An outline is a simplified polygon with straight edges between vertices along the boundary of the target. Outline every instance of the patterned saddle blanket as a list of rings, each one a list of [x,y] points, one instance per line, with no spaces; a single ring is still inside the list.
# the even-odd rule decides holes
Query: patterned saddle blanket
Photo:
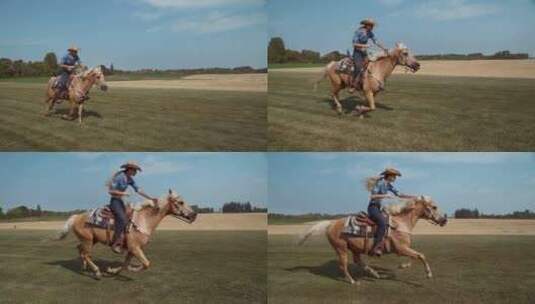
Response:
[[[106,206],[98,208],[92,209],[91,208],[87,222],[87,224],[98,227],[106,229],[113,227],[114,219],[113,213],[112,212],[110,208]]]
[[[375,235],[377,229],[377,225],[369,218],[367,213],[363,211],[355,215],[348,216],[345,222],[344,227],[343,233],[356,237],[362,237],[373,238]],[[389,235],[390,227],[394,226],[393,225],[390,217],[386,212],[382,212],[387,220],[387,226],[386,233],[385,237]]]
[[[347,57],[337,62],[336,71],[339,73],[352,75],[354,72],[354,70],[355,68],[353,59],[349,57]]]

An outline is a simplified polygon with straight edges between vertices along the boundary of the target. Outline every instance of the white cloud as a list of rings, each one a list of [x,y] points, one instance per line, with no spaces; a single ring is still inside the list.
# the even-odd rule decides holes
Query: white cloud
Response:
[[[498,6],[491,4],[479,4],[475,3],[471,4],[464,0],[442,0],[438,1],[425,2],[415,9],[415,14],[420,17],[429,18],[440,21],[454,20],[467,19],[496,13],[500,10]]]
[[[265,0],[140,0],[143,2],[154,7],[161,8],[177,8],[181,9],[188,8],[201,8],[222,6],[237,5],[250,5],[265,4]]]
[[[207,33],[224,32],[255,25],[267,23],[267,16],[262,13],[258,13],[242,15],[230,15],[218,12],[214,12],[198,19],[193,18],[184,20],[180,20],[174,23],[171,27],[172,30],[177,32],[190,31],[201,33]]]

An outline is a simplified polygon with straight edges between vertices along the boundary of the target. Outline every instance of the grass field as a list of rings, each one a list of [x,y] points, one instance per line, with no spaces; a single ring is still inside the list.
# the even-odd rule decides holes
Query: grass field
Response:
[[[343,151],[347,150],[370,151],[522,151],[535,149],[535,91],[535,79],[512,79],[395,75],[388,79],[385,92],[378,94],[378,110],[363,119],[347,114],[339,117],[332,108],[328,81],[323,81],[315,93],[312,84],[319,74],[307,72],[293,72],[272,70],[269,75],[268,122],[269,151],[297,150],[302,151]],[[352,97],[344,93],[341,98],[346,114],[356,105],[363,102],[357,97]]]
[[[139,273],[126,272],[116,277],[106,277],[98,281],[80,271],[80,264],[75,247],[75,239],[71,236],[64,242],[45,241],[54,231],[0,231],[0,302],[5,303],[256,303],[266,303],[266,235],[264,231],[252,232],[196,232],[160,231],[156,233],[145,251],[152,264],[149,270]],[[116,265],[122,258],[112,253],[110,249],[99,245],[95,249],[93,256],[98,265]]]
[[[534,236],[415,236],[413,247],[426,255],[433,271],[434,279],[426,279],[423,266],[415,261],[410,269],[397,270],[399,263],[407,260],[393,255],[371,260],[370,265],[389,278],[377,280],[365,275],[357,266],[352,266],[351,271],[354,277],[359,278],[361,282],[358,286],[346,283],[339,274],[334,252],[330,247],[324,237],[314,237],[301,248],[293,245],[294,236],[269,236],[268,260],[268,297],[270,303],[448,303],[535,303],[535,254],[532,249],[535,241]]]
[[[21,79],[17,81],[0,81],[0,105],[3,109],[0,114],[0,150],[25,151],[32,150],[109,151],[237,151],[264,150],[266,145],[266,106],[267,94],[263,92],[212,91],[180,89],[134,89],[112,88],[106,93],[93,89],[91,93],[91,100],[87,101],[84,125],[81,129],[75,121],[64,121],[60,116],[68,112],[68,102],[56,106],[56,114],[51,117],[44,117],[44,82],[36,82],[40,79]]]

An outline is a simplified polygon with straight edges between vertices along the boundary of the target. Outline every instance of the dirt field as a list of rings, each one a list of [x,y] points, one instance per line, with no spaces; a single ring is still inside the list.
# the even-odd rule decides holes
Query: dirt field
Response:
[[[190,225],[171,217],[165,218],[163,222],[158,226],[157,230],[181,230],[196,231],[219,230],[239,231],[266,230],[267,222],[267,218],[266,214],[257,213],[259,214],[200,214],[195,223]],[[62,228],[65,222],[63,221],[49,221],[45,222],[28,222],[6,223],[0,223],[0,230],[13,229],[15,225],[17,230],[23,229],[40,230],[58,230]]]
[[[228,91],[257,92],[267,92],[267,74],[206,74],[204,75],[194,75],[175,80],[147,80],[125,81],[112,81],[108,82],[109,86],[113,88],[133,88],[156,89],[184,89],[205,90]]]
[[[535,79],[535,60],[526,59],[528,60],[487,60],[457,61],[451,60],[443,61],[439,60],[435,61],[420,61],[421,65],[421,69],[415,75],[453,76],[478,77],[511,78],[526,78]],[[315,73],[319,73],[322,68],[287,68],[275,69],[279,72],[292,72]],[[405,72],[403,68],[398,67],[393,74],[404,74]]]
[[[431,224],[425,221],[419,221],[414,231],[414,235],[535,235],[535,220],[506,220],[484,219],[473,220],[471,219],[450,219],[448,223],[445,227],[439,227]],[[299,234],[315,223],[307,223],[299,225],[268,225],[268,235],[286,235]]]

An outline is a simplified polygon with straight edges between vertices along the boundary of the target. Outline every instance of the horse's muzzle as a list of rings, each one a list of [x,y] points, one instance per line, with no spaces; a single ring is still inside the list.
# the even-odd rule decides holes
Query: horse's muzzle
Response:
[[[419,63],[417,62],[415,62],[415,63],[409,66],[409,67],[413,72],[417,72],[420,68],[421,67]]]
[[[440,221],[439,220],[439,225],[442,227],[446,225],[448,221],[447,216],[447,214],[444,214],[444,215]]]

